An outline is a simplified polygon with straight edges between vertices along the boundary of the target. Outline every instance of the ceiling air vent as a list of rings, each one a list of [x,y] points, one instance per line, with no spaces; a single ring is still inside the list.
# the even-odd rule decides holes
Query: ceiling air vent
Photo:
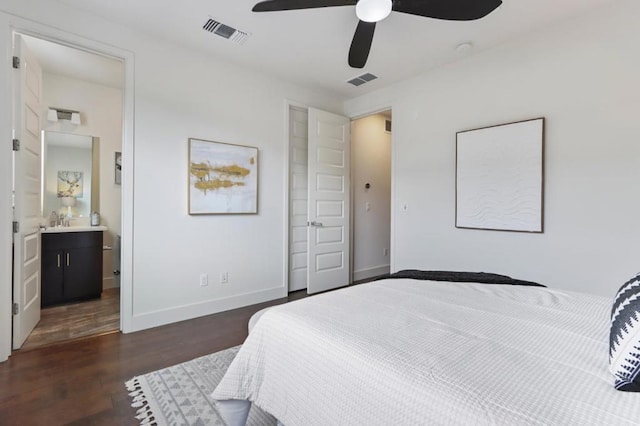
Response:
[[[373,80],[379,78],[371,73],[367,73],[360,76],[353,78],[347,82],[355,86],[359,86]]]
[[[227,25],[221,23],[213,19],[209,18],[203,26],[204,30],[222,37],[228,40],[233,41],[242,45],[246,40],[249,37],[250,33],[243,31],[237,29]]]

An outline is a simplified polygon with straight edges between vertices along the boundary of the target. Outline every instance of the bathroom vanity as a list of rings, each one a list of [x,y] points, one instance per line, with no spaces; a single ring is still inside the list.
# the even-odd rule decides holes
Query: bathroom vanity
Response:
[[[103,246],[103,232],[108,229],[103,226],[73,226],[69,227],[55,227],[42,230],[42,292],[41,307],[64,303],[100,297],[102,292]]]

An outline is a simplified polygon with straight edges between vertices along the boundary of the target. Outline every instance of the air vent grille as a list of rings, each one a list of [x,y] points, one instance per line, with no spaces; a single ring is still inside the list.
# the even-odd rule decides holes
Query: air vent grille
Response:
[[[359,86],[373,80],[378,78],[378,77],[370,73],[366,73],[362,75],[354,78],[348,81],[348,83],[353,85],[355,86]]]
[[[210,18],[209,18],[202,27],[204,30],[217,35],[231,41],[235,42],[239,44],[243,44],[250,35],[250,33],[243,31],[237,29]]]
[[[391,120],[387,119],[385,119],[385,132],[390,133],[391,133],[392,128],[392,124]]]

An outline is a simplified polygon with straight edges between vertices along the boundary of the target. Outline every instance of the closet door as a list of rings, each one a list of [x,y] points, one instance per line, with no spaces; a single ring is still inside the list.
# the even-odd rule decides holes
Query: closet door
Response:
[[[308,209],[308,112],[306,108],[290,107],[289,116],[289,241],[289,292],[307,289],[308,242],[307,235]]]
[[[310,108],[308,121],[309,125],[308,142],[308,267],[308,293],[311,294],[349,285],[350,251],[350,183],[349,179],[350,163],[350,120],[346,117],[315,109]]]

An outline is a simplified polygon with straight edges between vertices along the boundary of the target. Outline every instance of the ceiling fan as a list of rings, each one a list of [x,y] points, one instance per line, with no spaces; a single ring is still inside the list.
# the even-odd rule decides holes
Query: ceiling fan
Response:
[[[355,6],[356,14],[359,20],[351,45],[348,58],[349,65],[354,68],[363,68],[366,64],[374,34],[376,23],[387,17],[393,11],[426,17],[445,20],[464,21],[475,20],[486,16],[502,4],[502,0],[267,0],[257,3],[253,8],[253,12],[264,12],[340,6]]]

